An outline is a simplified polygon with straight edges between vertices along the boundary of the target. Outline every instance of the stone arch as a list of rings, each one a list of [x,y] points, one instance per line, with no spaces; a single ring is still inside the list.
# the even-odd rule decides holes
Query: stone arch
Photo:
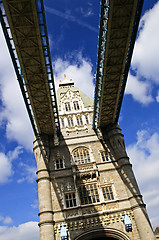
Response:
[[[86,231],[86,232],[80,235],[73,240],[98,240],[96,239],[101,240],[130,240],[130,239],[126,234],[119,230],[114,228],[101,228],[99,229]]]

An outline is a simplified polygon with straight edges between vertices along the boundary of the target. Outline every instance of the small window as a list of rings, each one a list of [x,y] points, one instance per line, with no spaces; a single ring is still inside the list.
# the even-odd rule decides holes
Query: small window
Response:
[[[79,106],[78,102],[76,101],[72,104],[74,104],[74,110],[79,110],[80,109]]]
[[[85,116],[86,122],[86,124],[89,124],[89,121],[88,116]]]
[[[84,185],[79,187],[79,192],[81,203],[81,205],[90,204],[100,202],[99,197],[98,191],[97,189],[97,185],[95,184],[90,184],[88,185]]]
[[[100,151],[101,157],[101,158],[103,162],[110,161],[112,160],[112,158],[111,154],[107,151],[102,151],[101,153]]]
[[[82,147],[75,149],[73,152],[73,157],[75,164],[86,164],[90,162],[90,157],[88,149],[83,147]]]
[[[80,125],[78,126],[83,125],[82,117],[81,116],[77,116],[79,117],[76,117],[77,121],[77,125]]]
[[[65,110],[67,111],[71,111],[70,103],[68,102],[66,103],[65,104]]]
[[[103,187],[102,190],[104,198],[105,201],[114,200],[114,195],[113,194],[112,187],[110,186],[105,186],[107,187]]]
[[[69,117],[71,118],[66,119],[68,120],[68,126],[70,127],[74,126],[73,118]]]
[[[58,170],[59,169],[63,169],[64,167],[64,160],[62,159],[56,159],[55,165],[55,169]]]
[[[65,119],[61,119],[62,128],[63,127],[65,127],[64,120]]]
[[[76,204],[76,199],[74,191],[73,193],[69,193],[65,194],[66,207],[68,208],[73,207],[74,207],[78,204]]]

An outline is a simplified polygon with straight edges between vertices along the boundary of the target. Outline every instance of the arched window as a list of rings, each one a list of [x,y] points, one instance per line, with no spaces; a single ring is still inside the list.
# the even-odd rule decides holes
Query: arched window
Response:
[[[83,147],[82,147],[75,149],[73,152],[73,157],[75,164],[86,164],[90,162],[90,157],[88,149]]]
[[[62,159],[56,159],[55,164],[55,170],[57,170],[65,168],[64,160]]]

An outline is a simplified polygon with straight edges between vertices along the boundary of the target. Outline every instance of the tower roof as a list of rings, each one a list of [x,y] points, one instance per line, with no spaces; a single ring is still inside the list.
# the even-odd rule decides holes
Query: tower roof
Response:
[[[74,87],[74,83],[71,78],[69,81],[66,77],[66,75],[64,75],[64,80],[62,81],[60,81],[59,88],[57,91],[57,103],[60,108],[61,102],[61,93],[62,95],[67,93],[67,91],[71,90],[72,92],[76,94],[77,92],[81,98],[83,102],[85,107],[93,106],[93,100],[88,97],[88,96],[75,86]]]
[[[70,80],[66,78],[66,74],[64,74],[64,79],[62,82],[60,79],[60,82],[59,87],[63,86],[67,86],[74,85],[74,83],[71,78]]]

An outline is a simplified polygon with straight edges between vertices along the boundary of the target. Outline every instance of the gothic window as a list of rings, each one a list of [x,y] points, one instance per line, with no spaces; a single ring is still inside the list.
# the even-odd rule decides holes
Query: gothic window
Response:
[[[76,117],[77,123],[77,125],[83,125],[82,116],[78,116]]]
[[[71,111],[70,103],[68,102],[66,102],[65,105],[65,110],[67,111]]]
[[[73,118],[71,117],[67,119],[68,123],[69,128],[70,127],[74,126]]]
[[[85,116],[86,122],[86,124],[89,124],[89,121],[88,116]]]
[[[67,193],[65,194],[65,198],[66,206],[67,208],[74,207],[78,204],[76,204],[76,199],[75,192],[71,192],[73,193]]]
[[[103,196],[105,201],[114,200],[114,195],[113,194],[112,187],[111,186],[107,186],[102,188]]]
[[[61,169],[63,169],[65,167],[64,164],[64,160],[62,159],[56,159],[55,164],[55,168],[56,170]]]
[[[74,108],[74,110],[79,110],[80,108],[79,109],[79,105],[78,101],[74,101],[76,102],[73,102]]]
[[[86,164],[90,162],[90,157],[88,149],[83,147],[82,147],[75,149],[73,152],[73,157],[75,164]]]
[[[101,158],[103,162],[110,161],[112,160],[112,158],[111,154],[107,151],[102,151],[101,153],[100,151]]]
[[[79,187],[79,193],[81,204],[82,205],[95,203],[100,202],[99,197],[98,191],[97,189],[97,185],[95,184],[90,184],[88,185],[83,185]]]

